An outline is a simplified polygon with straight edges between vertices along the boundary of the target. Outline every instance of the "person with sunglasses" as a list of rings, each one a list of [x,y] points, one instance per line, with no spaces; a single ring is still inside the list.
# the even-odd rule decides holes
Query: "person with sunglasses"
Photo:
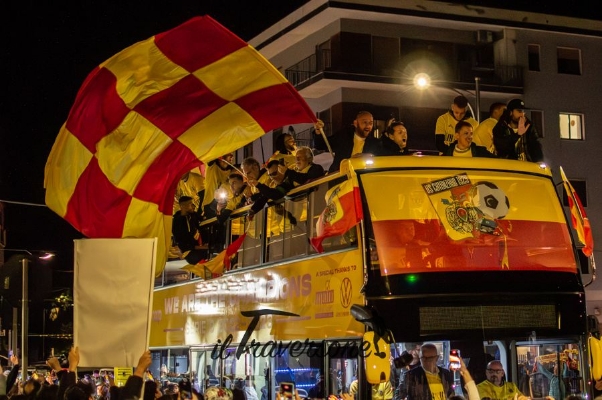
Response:
[[[487,364],[486,373],[486,380],[478,384],[477,387],[480,396],[482,400],[486,399],[493,400],[510,400],[516,398],[519,400],[525,400],[529,399],[522,393],[514,383],[505,381],[505,372],[502,363],[498,360],[493,360]]]

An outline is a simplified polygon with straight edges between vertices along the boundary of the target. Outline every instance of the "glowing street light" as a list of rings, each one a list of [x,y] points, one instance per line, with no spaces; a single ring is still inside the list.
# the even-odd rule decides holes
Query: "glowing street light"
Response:
[[[413,80],[413,83],[416,88],[422,90],[427,89],[431,84],[431,79],[429,75],[425,73],[418,73],[420,74],[416,74]]]
[[[431,79],[429,75],[425,73],[419,73],[414,76],[413,81],[414,87],[420,90],[428,89],[431,85]],[[480,123],[480,78],[475,76],[475,100],[477,112],[475,113],[469,101],[468,106],[474,118]],[[460,95],[461,93],[455,89],[451,88],[453,90]]]

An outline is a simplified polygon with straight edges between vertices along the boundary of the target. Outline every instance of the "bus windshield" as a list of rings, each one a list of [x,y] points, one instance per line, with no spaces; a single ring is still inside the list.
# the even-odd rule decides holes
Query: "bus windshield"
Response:
[[[375,172],[361,175],[361,184],[369,212],[363,212],[371,219],[374,241],[372,251],[377,253],[381,276],[416,272],[461,271],[540,270],[577,273],[577,267],[570,234],[558,197],[547,177],[529,174],[483,170],[459,171],[430,169],[426,170],[390,171]]]

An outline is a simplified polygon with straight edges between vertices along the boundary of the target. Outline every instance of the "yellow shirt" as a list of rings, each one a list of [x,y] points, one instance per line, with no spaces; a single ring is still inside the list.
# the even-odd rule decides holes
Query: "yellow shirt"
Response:
[[[481,399],[486,397],[492,400],[512,400],[515,395],[523,396],[515,384],[511,382],[506,382],[501,386],[497,386],[486,380],[477,385],[478,391]]]
[[[362,153],[365,142],[365,138],[362,138],[354,134],[354,143],[351,155],[360,154]]]
[[[478,145],[486,147],[491,153],[495,154],[495,148],[493,144],[493,129],[499,120],[492,118],[488,118],[480,123],[474,130],[473,135],[473,141]]]
[[[296,150],[292,151],[290,155],[288,154],[283,154],[278,151],[277,151],[270,157],[266,163],[266,166],[270,161],[274,160],[277,160],[284,159],[285,166],[288,168],[292,168],[295,165],[296,161]]]
[[[449,146],[454,140],[455,131],[455,127],[458,122],[448,111],[446,113],[438,117],[436,124],[435,135],[444,135],[444,141],[446,146]],[[473,130],[477,128],[479,124],[474,118],[471,117],[464,120],[468,122],[473,126]]]
[[[441,379],[438,373],[431,373],[425,370],[425,372],[429,386],[430,391],[432,395],[432,400],[446,400],[447,398]]]
[[[205,178],[200,173],[199,169],[196,168],[185,174],[178,182],[174,198],[173,213],[175,213],[180,210],[179,203],[179,198],[182,196],[187,196],[192,197],[196,209],[198,209],[200,204],[201,199],[199,199],[198,192],[204,190],[205,186],[204,184]]]
[[[202,201],[201,208],[212,202],[214,198],[215,190],[219,189],[223,184],[228,185],[228,177],[232,171],[234,172],[232,168],[228,168],[225,170],[221,169],[218,165],[219,161],[217,161],[212,164],[206,168],[205,183],[205,193],[204,198]]]
[[[393,390],[390,381],[385,381],[387,382],[372,385],[372,400],[389,400],[393,398]]]

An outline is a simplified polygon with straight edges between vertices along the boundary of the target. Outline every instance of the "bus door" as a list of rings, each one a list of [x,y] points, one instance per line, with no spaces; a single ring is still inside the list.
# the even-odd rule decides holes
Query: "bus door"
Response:
[[[152,362],[149,369],[153,377],[158,377],[161,381],[161,385],[165,388],[171,384],[176,383],[188,374],[189,356],[189,349],[187,348],[177,348],[155,349],[151,350],[151,356]]]
[[[340,397],[342,393],[348,393],[358,400],[361,387],[360,382],[364,381],[363,377],[364,373],[362,364],[363,360],[360,353],[362,351],[360,340],[344,339],[342,340],[336,340],[326,341],[326,369],[325,384],[327,388],[327,396],[332,394]]]
[[[204,393],[211,387],[222,387],[230,389],[238,388],[244,391],[247,399],[252,400],[267,399],[270,364],[270,360],[265,357],[258,357],[249,352],[236,355],[237,347],[229,347],[225,349],[211,347],[209,348],[192,348],[192,375],[198,377],[199,392]]]
[[[526,396],[533,398],[541,398],[549,396],[559,399],[563,399],[570,395],[584,396],[586,391],[584,387],[584,379],[588,378],[584,370],[586,363],[583,359],[578,341],[567,341],[537,340],[533,333],[530,341],[516,342],[515,347],[515,361],[517,376],[517,381],[521,384],[520,388]]]

